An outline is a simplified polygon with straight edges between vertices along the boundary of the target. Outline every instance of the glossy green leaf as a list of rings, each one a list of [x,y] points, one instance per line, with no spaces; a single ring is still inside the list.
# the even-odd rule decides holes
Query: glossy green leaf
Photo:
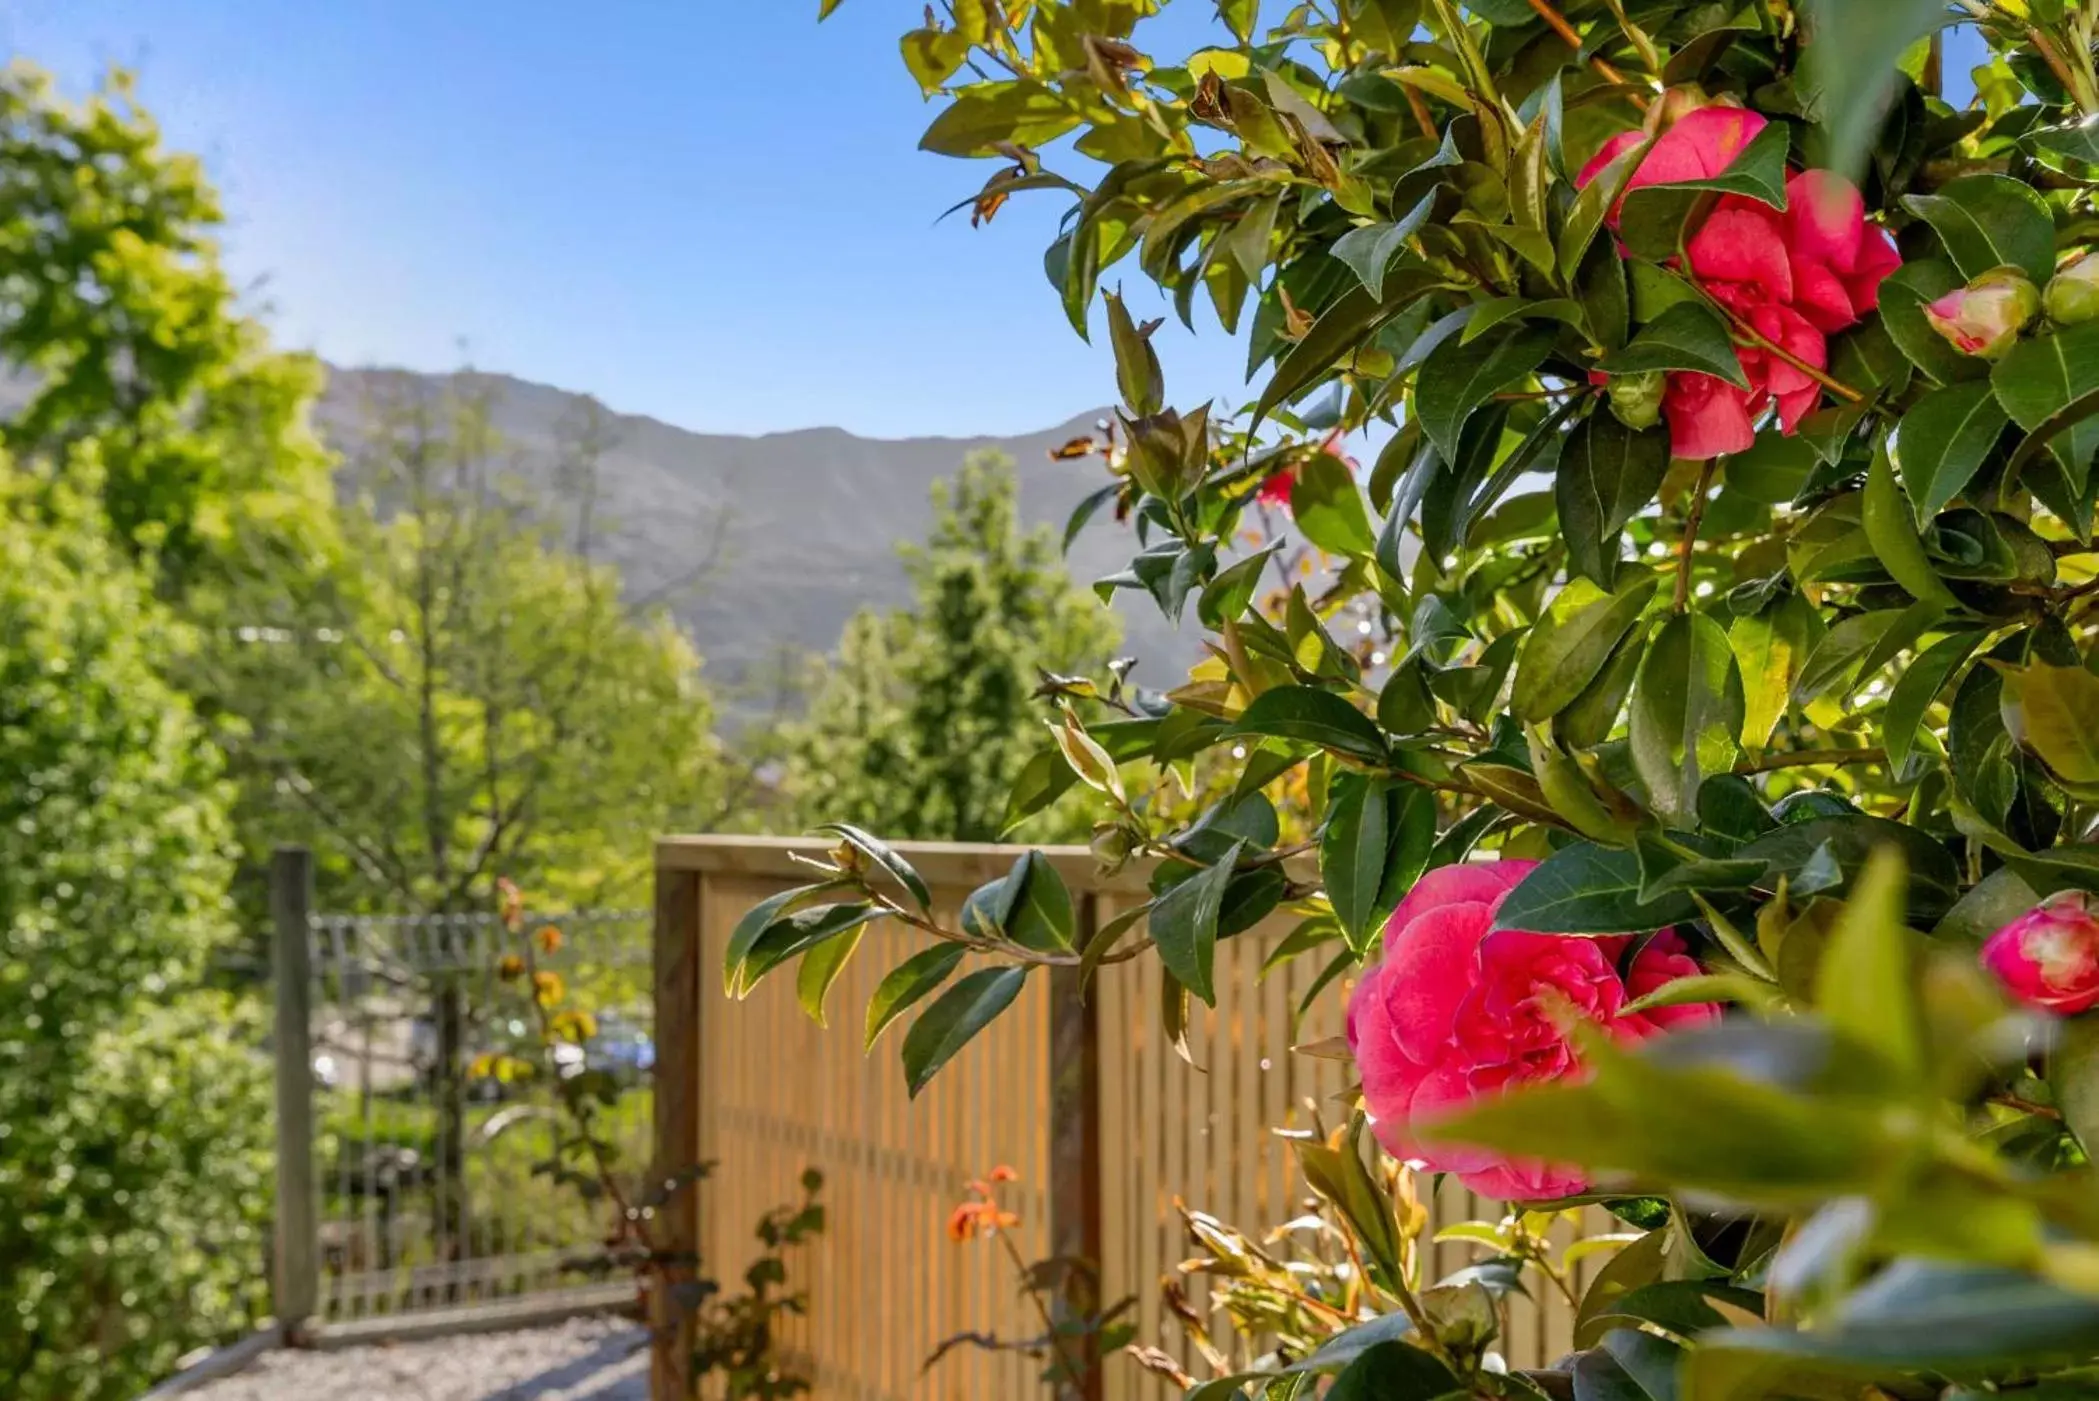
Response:
[[[1895,444],[1903,485],[1919,524],[1926,523],[1963,491],[1983,464],[2010,421],[1989,384],[1978,381],[1941,388],[1921,398],[1900,420]]]
[[[1162,963],[1180,984],[1207,1004],[1215,1006],[1213,973],[1215,945],[1225,895],[1246,842],[1234,841],[1222,858],[1200,872],[1178,883],[1156,900],[1149,919],[1150,932]]]
[[[1896,582],[1916,600],[1949,609],[1958,606],[1958,601],[1937,573],[1923,547],[1912,512],[1896,482],[1886,442],[1881,443],[1869,468],[1862,505],[1863,524],[1867,539],[1879,561]]]
[[[921,911],[929,911],[931,903],[930,891],[916,869],[889,845],[858,827],[842,823],[825,823],[812,830],[836,834],[849,846],[887,872],[911,897]]]
[[[881,912],[869,901],[851,901],[802,909],[775,919],[754,941],[743,961],[737,997],[747,996],[769,972],[787,962],[810,953],[861,928]]]
[[[1903,616],[1904,609],[1883,609],[1844,618],[1829,629],[1811,651],[1795,686],[1794,700],[1804,706],[1829,693],[1840,701],[1847,698],[1852,688],[1866,679],[1858,673],[1864,661]]]
[[[1994,367],[1990,379],[2000,402],[2017,424],[2032,433],[2068,407],[2099,390],[2099,323],[2087,323],[2046,333],[2022,341]],[[2053,438],[2049,448],[2066,472],[2074,492],[2084,492],[2095,453],[2099,453],[2099,418],[2086,418]]]
[[[2021,669],[2007,669],[2003,674],[2002,708],[2005,725],[2012,738],[2032,751],[2059,780],[2078,789],[2099,788],[2099,676],[2081,666],[2059,667],[2036,661]]]
[[[1767,1390],[1743,1390],[1731,1380],[1742,1357],[1770,1357],[1826,1361],[1851,1367],[1853,1376],[1879,1369],[1959,1371],[2000,1366],[2026,1370],[2083,1358],[2099,1347],[2099,1301],[2015,1271],[1901,1259],[1852,1293],[1824,1326],[1810,1332],[1779,1328],[1723,1331],[1705,1335],[1688,1360],[1684,1386],[1691,1401],[1741,1401],[1773,1394]],[[1769,1385],[1773,1374],[1753,1379],[1754,1385]]]
[[[1575,750],[1594,748],[1608,739],[1630,695],[1640,665],[1644,658],[1647,638],[1644,626],[1637,623],[1611,654],[1602,669],[1574,701],[1557,713],[1552,722],[1554,737],[1565,747]]]
[[[1614,584],[1622,529],[1653,500],[1668,469],[1670,457],[1666,430],[1633,431],[1601,408],[1574,428],[1561,453],[1553,494],[1572,569],[1608,589]]]
[[[1980,631],[1951,633],[1925,650],[1902,671],[1892,688],[1882,722],[1882,739],[1891,767],[1899,772],[1913,750],[1926,712],[1953,676],[1988,636]]]
[[[1495,927],[1553,934],[1598,935],[1645,932],[1697,918],[1698,908],[1687,892],[1675,891],[1649,903],[1639,900],[1643,879],[1636,853],[1585,841],[1572,843],[1552,855],[1512,890],[1497,911]]]
[[[1633,824],[1607,806],[1585,772],[1573,758],[1561,751],[1543,731],[1533,727],[1527,734],[1531,771],[1547,805],[1579,834],[1607,845],[1624,846],[1632,839]]]
[[[1292,516],[1306,538],[1329,553],[1368,559],[1376,550],[1376,539],[1359,486],[1346,463],[1333,453],[1317,452],[1298,467],[1291,495]]]
[[[1726,632],[1711,617],[1691,612],[1668,619],[1650,646],[1632,694],[1630,732],[1632,757],[1654,811],[1676,826],[1694,823],[1698,787],[1708,775],[1730,771],[1739,755],[1737,744],[1746,716],[1742,677]]]
[[[1327,824],[1320,846],[1321,879],[1336,917],[1351,947],[1360,951],[1368,945],[1366,930],[1372,922],[1390,838],[1386,782],[1345,774],[1337,778],[1329,796]]]
[[[804,956],[797,970],[797,998],[802,1010],[820,1027],[827,1026],[826,1000],[830,988],[849,962],[862,940],[866,928],[864,924],[853,928],[847,935],[821,943]]]
[[[1433,210],[1436,196],[1432,193],[1421,200],[1396,223],[1381,223],[1353,229],[1334,243],[1331,253],[1353,270],[1369,296],[1375,299],[1383,296],[1386,274],[1393,261],[1405,248],[1408,240],[1426,224]]]
[[[1144,417],[1158,413],[1164,406],[1164,381],[1159,359],[1148,336],[1136,325],[1119,294],[1109,293],[1104,297],[1119,389],[1131,416]]]
[[[1655,371],[1688,370],[1713,375],[1747,390],[1748,381],[1730,337],[1726,322],[1714,310],[1699,301],[1683,301],[1671,306],[1641,329],[1623,349],[1603,359],[1597,367],[1609,374],[1629,374]]]
[[[1258,590],[1261,576],[1275,554],[1285,546],[1283,540],[1271,541],[1254,553],[1222,570],[1203,590],[1198,601],[1198,616],[1207,627],[1217,628],[1227,621],[1236,621],[1244,616]]]
[[[1626,185],[1645,157],[1648,148],[1643,144],[1618,155],[1576,195],[1556,249],[1559,269],[1563,279],[1572,279],[1583,265]]]
[[[2020,267],[2038,286],[2052,277],[2055,264],[2054,220],[2044,199],[2027,184],[1999,174],[1978,174],[1959,177],[1932,194],[1907,196],[1904,201],[1910,211],[1932,224],[1962,278],[1973,279],[2000,266]]]
[[[1659,581],[1652,573],[1643,573],[1626,581],[1614,594],[1605,594],[1588,580],[1576,579],[1562,590],[1527,636],[1518,658],[1510,707],[1518,719],[1541,724],[1572,704],[1599,674],[1621,640],[1631,630],[1655,594]]]
[[[766,931],[795,904],[824,892],[839,888],[835,882],[825,882],[782,891],[759,902],[746,911],[732,931],[725,948],[723,975],[725,995],[738,998],[746,991],[745,980],[746,967],[752,948]]]
[[[906,33],[901,37],[900,46],[905,66],[927,95],[937,92],[961,67],[968,57],[970,49],[968,41],[955,30],[941,28],[920,28]]]
[[[1462,1392],[1457,1379],[1447,1365],[1428,1352],[1402,1341],[1388,1341],[1370,1348],[1347,1365],[1325,1393],[1325,1401],[1432,1401]]]
[[[1917,1129],[1856,1111],[1854,1105],[1814,1100],[1742,1073],[1725,1061],[1690,1060],[1721,1028],[1678,1032],[1631,1053],[1598,1036],[1586,1038],[1584,1060],[1595,1076],[1586,1083],[1563,1080],[1482,1099],[1446,1119],[1412,1125],[1427,1143],[1470,1144],[1522,1157],[1559,1161],[1599,1172],[1619,1172],[1745,1203],[1784,1209],[1818,1202],[1878,1181]],[[1777,1033],[1774,1027],[1751,1026],[1725,1032],[1738,1041]],[[1611,1316],[1625,1312],[1636,1294],[1619,1299]]]
[[[920,149],[954,157],[991,157],[1000,143],[1041,146],[1076,128],[1083,119],[1078,109],[1049,86],[1030,78],[970,85],[954,91],[949,102],[921,138]]]
[[[1076,917],[1071,896],[1060,874],[1040,851],[1029,850],[1019,858],[1007,879],[1014,887],[1004,926],[1005,936],[1023,947],[1040,952],[1060,952],[1072,949]]]
[[[1241,735],[1271,736],[1308,742],[1368,763],[1382,763],[1390,757],[1386,742],[1375,723],[1338,694],[1310,687],[1287,686],[1274,688],[1258,695],[1221,737]]]
[[[1435,285],[1434,275],[1416,269],[1403,269],[1387,276],[1382,300],[1360,287],[1351,290],[1323,312],[1303,338],[1292,347],[1276,367],[1256,406],[1252,424],[1257,426],[1276,406],[1289,402],[1326,375],[1344,357],[1366,342],[1382,325]]]
[[[1471,342],[1446,342],[1424,362],[1416,381],[1415,407],[1424,431],[1449,461],[1460,458],[1460,437],[1467,419],[1494,394],[1515,387],[1530,377],[1550,353],[1556,336],[1550,327],[1520,322]]]
[[[1811,606],[1798,593],[1790,593],[1755,614],[1735,619],[1728,634],[1744,687],[1744,708],[1740,739],[1744,750],[1761,752],[1784,716],[1814,640],[1817,621]]]
[[[1929,833],[1902,823],[1860,813],[1791,821],[1735,852],[1736,858],[1766,860],[1775,875],[1786,874],[1798,888],[1800,873],[1820,858],[1835,861],[1840,884],[1828,893],[1839,894],[1856,878],[1876,851],[1888,846],[1900,849],[1909,873],[1907,920],[1918,928],[1931,926],[1951,907],[1961,888],[1959,869],[1942,844]]]
[[[2046,127],[2027,132],[2024,139],[2031,146],[2087,164],[2099,164],[2099,125],[2089,119],[2059,127]]]
[[[1413,1325],[1405,1313],[1396,1311],[1344,1329],[1330,1337],[1307,1357],[1283,1369],[1285,1374],[1334,1372],[1344,1368],[1377,1347],[1403,1339],[1413,1331]]]
[[[1854,883],[1836,926],[1825,947],[1815,985],[1816,1008],[1830,1026],[1857,1047],[1873,1052],[1883,1065],[1910,1084],[1922,1079],[1926,1060],[1922,1024],[1912,972],[1910,932],[1905,925],[1905,868],[1900,851],[1891,847],[1875,851]]]
[[[910,1096],[915,1099],[935,1074],[1017,999],[1029,971],[1023,966],[978,969],[956,981],[916,1019],[906,1033],[902,1047],[902,1058]]]
[[[1335,916],[1351,947],[1360,953],[1372,945],[1384,919],[1424,868],[1436,836],[1433,794],[1402,781],[1345,774],[1336,777],[1329,798],[1327,826],[1320,845],[1321,876]]]
[[[865,1048],[871,1049],[884,1030],[904,1012],[935,990],[956,970],[966,953],[965,947],[959,943],[941,942],[910,956],[885,975],[872,996],[867,1009],[864,1042]]]
[[[2066,1122],[2086,1151],[2088,1160],[2099,1153],[2099,1019],[2075,1016],[2062,1024],[2057,1045],[2049,1060],[2049,1083]]]

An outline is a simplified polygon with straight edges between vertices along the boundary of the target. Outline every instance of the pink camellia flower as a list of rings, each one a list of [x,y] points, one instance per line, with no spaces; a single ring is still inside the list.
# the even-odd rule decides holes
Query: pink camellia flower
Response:
[[[2007,267],[1992,270],[1925,306],[1927,322],[1962,353],[1995,360],[2008,353],[2041,309],[2041,295],[2021,269]]]
[[[1755,420],[1775,406],[1781,430],[1790,435],[1821,402],[1822,386],[1800,366],[1827,369],[1827,335],[1848,328],[1877,307],[1879,286],[1901,262],[1890,235],[1866,221],[1863,198],[1849,181],[1829,171],[1809,170],[1789,176],[1784,212],[1742,195],[1723,195],[1685,244],[1684,268],[1715,301],[1785,354],[1748,344],[1737,350],[1748,390],[1696,372],[1672,372],[1664,406],[1675,456],[1694,460],[1744,451],[1754,442]],[[1723,173],[1768,123],[1761,115],[1735,107],[1709,106],[1690,111],[1655,138],[1627,183],[1628,192],[1652,184],[1713,177]],[[1637,130],[1610,139],[1577,177],[1578,187],[1596,179],[1610,162],[1647,138]]]
[[[1649,185],[1712,178],[1722,174],[1766,125],[1764,117],[1741,108],[1713,104],[1684,113],[1659,135],[1627,183],[1626,192]],[[1610,138],[1577,176],[1577,188],[1589,184],[1616,158],[1647,140],[1647,133],[1635,129]],[[1617,213],[1614,209],[1611,222],[1615,225]]]
[[[1383,961],[1367,971],[1348,1008],[1347,1033],[1378,1138],[1394,1156],[1454,1174],[1471,1190],[1504,1200],[1542,1200],[1572,1195],[1587,1185],[1579,1172],[1561,1165],[1511,1158],[1481,1149],[1424,1145],[1414,1126],[1522,1085],[1578,1077],[1584,1073],[1571,1034],[1577,1022],[1593,1022],[1620,1040],[1637,1041],[1665,1028],[1705,1022],[1718,1015],[1717,1005],[1701,1004],[1627,1015],[1624,1004],[1698,969],[1675,934],[1667,931],[1646,942],[1622,977],[1617,965],[1631,944],[1629,937],[1583,938],[1493,929],[1495,910],[1537,862],[1506,860],[1441,867],[1428,873],[1408,892],[1386,925]]]
[[[2022,1004],[2061,1015],[2073,1015],[2099,1005],[2099,922],[2091,911],[2089,897],[2077,890],[2056,894],[1993,934],[1981,949],[1981,962]]]
[[[1824,332],[1840,332],[1877,308],[1879,285],[1902,264],[1888,231],[1865,221],[1863,197],[1853,183],[1827,170],[1806,170],[1788,179],[1787,248],[1793,265],[1794,305],[1801,315]]]
[[[1755,436],[1750,394],[1719,378],[1695,371],[1669,373],[1662,408],[1670,430],[1672,455],[1682,459],[1699,460],[1746,451]]]
[[[1258,504],[1289,510],[1298,469],[1292,465],[1273,473],[1263,480],[1256,493]],[[1321,451],[1336,458],[1346,465],[1352,473],[1360,469],[1357,461],[1342,449],[1343,431],[1335,428],[1322,442]]]

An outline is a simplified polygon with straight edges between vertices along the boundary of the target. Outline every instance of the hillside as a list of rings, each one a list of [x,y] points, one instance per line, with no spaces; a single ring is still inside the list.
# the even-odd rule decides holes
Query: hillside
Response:
[[[1098,459],[1053,462],[1047,450],[1090,428],[1094,413],[1017,438],[865,439],[832,427],[748,437],[692,433],[642,416],[609,414],[598,474],[603,554],[619,566],[634,597],[661,597],[694,638],[732,710],[750,714],[767,703],[760,695],[783,653],[827,652],[856,608],[902,603],[908,590],[895,545],[923,538],[931,522],[930,488],[973,451],[996,448],[1017,462],[1024,519],[1060,530],[1074,505],[1105,480]],[[523,477],[548,487],[568,432],[589,406],[583,396],[504,376],[476,375],[477,386],[493,393],[495,422]],[[1178,639],[1146,597],[1122,594],[1115,605],[1125,621],[1125,651],[1143,659],[1136,679],[1154,687],[1174,684],[1193,656],[1192,643]],[[378,377],[399,372],[336,369],[316,418],[334,445],[347,450]],[[1103,515],[1075,540],[1068,563],[1074,577],[1085,583],[1124,567],[1134,547],[1129,533]],[[433,395],[445,388],[443,376],[416,376]]]

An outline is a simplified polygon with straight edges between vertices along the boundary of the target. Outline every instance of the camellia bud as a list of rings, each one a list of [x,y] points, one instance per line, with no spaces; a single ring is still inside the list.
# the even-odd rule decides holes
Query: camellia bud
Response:
[[[1625,426],[1636,431],[1643,431],[1656,425],[1660,419],[1666,384],[1666,375],[1659,370],[1641,373],[1613,375],[1607,380],[1606,391],[1612,413]]]
[[[1669,88],[1659,101],[1650,108],[1645,125],[1650,134],[1657,134],[1666,130],[1682,117],[1693,111],[1716,103],[1699,85],[1692,83]]]
[[[2010,351],[2022,331],[2040,314],[2041,296],[2030,279],[2018,268],[2000,267],[1977,277],[1965,287],[1949,293],[1924,307],[1926,317],[1933,328],[1964,354],[1997,360]]]
[[[2058,325],[2074,325],[2099,319],[2099,253],[2085,255],[2058,271],[2045,290],[2044,300],[2047,316]]]
[[[1103,874],[1113,874],[1126,865],[1134,851],[1134,845],[1130,833],[1118,824],[1100,823],[1094,829],[1090,845],[1092,854]]]
[[[2063,1015],[2077,1014],[2099,1004],[2099,919],[2093,918],[2088,897],[2080,891],[2058,893],[1993,934],[1982,947],[1981,962],[2017,1000],[2028,1006]]]

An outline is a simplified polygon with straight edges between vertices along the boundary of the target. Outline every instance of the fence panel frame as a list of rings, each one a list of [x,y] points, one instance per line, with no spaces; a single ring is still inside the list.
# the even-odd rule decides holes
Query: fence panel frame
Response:
[[[1043,1037],[1049,1113],[1044,1190],[1049,1251],[1091,1259],[1100,1267],[1104,1302],[1134,1291],[1155,1301],[1158,1279],[1137,1276],[1178,1259],[1179,1222],[1159,1219],[1159,1204],[1178,1192],[1200,1209],[1206,1185],[1195,1173],[1199,1157],[1221,1209],[1236,1193],[1248,1209],[1267,1208],[1276,1219],[1231,1222],[1250,1229],[1276,1225],[1303,1191],[1290,1156],[1271,1143],[1252,1148],[1231,1136],[1258,1118],[1259,1128],[1313,1087],[1339,1089],[1333,1063],[1290,1056],[1288,1008],[1308,986],[1313,970],[1293,966],[1258,988],[1242,977],[1238,1004],[1203,1010],[1190,1032],[1211,1075],[1195,1071],[1157,1046],[1156,1013],[1139,990],[1078,997],[1076,970],[1052,969]],[[710,1199],[734,1189],[732,1149],[716,1127],[702,1032],[717,1038],[736,1018],[721,1002],[717,968],[705,966],[748,901],[733,898],[756,883],[807,884],[826,844],[818,839],[672,835],[657,842],[658,1167],[720,1153],[717,1177],[694,1185],[679,1222],[704,1259],[722,1234],[749,1224],[720,1218]],[[1041,849],[1069,887],[1084,931],[1148,895],[1149,868],[1138,863],[1103,878],[1085,847]],[[907,842],[894,845],[937,893],[968,890],[1006,874],[1024,847]],[[1147,1401],[1167,1393],[1119,1358],[1075,1386],[1027,1391],[1048,1401]],[[1510,1337],[1512,1366],[1546,1365],[1571,1339],[1571,1309],[1549,1300]],[[652,1401],[687,1401],[689,1333],[660,1311],[653,1341]],[[949,1247],[930,1232],[905,1246],[922,1267],[928,1293],[950,1298],[971,1276],[936,1253]],[[1481,1203],[1447,1181],[1433,1203],[1431,1228],[1480,1213]],[[1288,929],[1288,920],[1234,941],[1232,962],[1258,969],[1259,943]],[[1343,987],[1336,985],[1307,1039],[1338,1031]],[[957,1137],[952,1124],[935,1114],[921,1126],[930,1154]],[[875,1261],[881,1298],[900,1288],[892,1246]],[[847,1023],[821,1033],[858,1058],[855,1007]],[[882,1393],[861,1386],[829,1391],[819,1382],[820,1401],[869,1401]],[[1437,1274],[1463,1262],[1423,1239]],[[1103,1239],[1117,1225],[1146,1233],[1146,1241]],[[864,1107],[903,1106],[901,1089]],[[927,1380],[910,1393],[914,1398],[944,1396]],[[882,1073],[895,1077],[894,1048],[884,1047]],[[892,1350],[910,1341],[876,1333],[877,1342]],[[872,1144],[854,1144],[852,1154],[889,1152]],[[833,1197],[834,1229],[844,1225],[841,1202]],[[1102,1047],[1113,1043],[1122,1059],[1106,1062]],[[1134,1133],[1143,1142],[1111,1143],[1109,1137]],[[811,1319],[818,1336],[837,1320]],[[1583,1262],[1581,1284],[1601,1263]],[[1220,1118],[1229,1142],[1210,1134]]]
[[[345,1005],[344,989],[368,976],[367,960],[398,960],[413,976],[436,980],[471,975],[494,987],[498,915],[339,915],[314,909],[314,858],[305,848],[281,847],[269,863],[275,1192],[268,1266],[274,1322],[291,1346],[315,1346],[419,1336],[484,1326],[524,1326],[612,1308],[632,1311],[636,1293],[631,1280],[570,1280],[573,1259],[603,1237],[601,1228],[555,1233],[505,1249],[469,1232],[460,1261],[394,1268],[382,1307],[356,1289],[389,1272],[365,1267],[337,1271],[329,1262],[330,1233],[360,1224],[330,1206],[327,1185],[348,1175],[324,1175],[320,1147],[328,1133],[316,1053],[337,1049],[327,1023]],[[560,957],[601,970],[646,967],[631,955],[654,957],[657,923],[646,911],[610,908],[554,911],[528,917],[520,938],[546,927],[562,930]],[[640,1005],[652,1012],[660,998],[652,976],[636,988]],[[636,1122],[641,1142],[652,1147],[660,1135],[654,1122]],[[660,1061],[664,1041],[652,1024],[647,1031]],[[476,1141],[473,1152],[491,1152],[492,1141]],[[631,953],[622,952],[622,935],[631,936]]]
[[[314,1147],[314,1076],[311,1026],[313,983],[310,919],[314,882],[314,856],[304,848],[280,847],[273,854],[268,877],[273,931],[275,1146],[272,1297],[275,1319],[288,1338],[299,1339],[319,1305],[319,1236]]]

